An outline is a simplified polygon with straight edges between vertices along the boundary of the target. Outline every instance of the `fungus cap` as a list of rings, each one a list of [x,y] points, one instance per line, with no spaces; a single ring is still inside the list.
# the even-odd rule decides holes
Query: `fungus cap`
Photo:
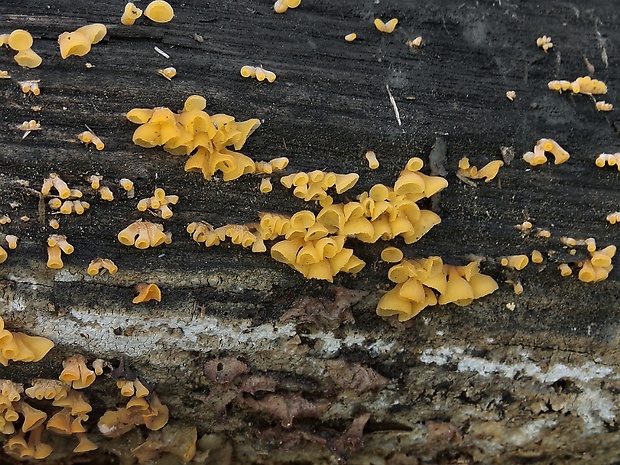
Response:
[[[33,39],[31,34],[27,31],[20,29],[16,29],[10,33],[8,39],[8,43],[9,47],[18,52],[25,51],[31,48],[33,44]]]
[[[172,7],[169,3],[164,0],[154,0],[148,5],[144,11],[144,15],[151,20],[158,23],[166,23],[172,20],[174,16],[174,11]]]

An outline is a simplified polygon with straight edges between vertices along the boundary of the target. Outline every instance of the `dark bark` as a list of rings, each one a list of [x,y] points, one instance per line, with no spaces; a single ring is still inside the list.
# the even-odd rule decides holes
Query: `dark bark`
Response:
[[[0,141],[0,211],[14,220],[0,232],[20,236],[19,246],[0,267],[2,311],[7,328],[50,337],[57,345],[42,363],[0,366],[0,377],[28,383],[33,377],[58,377],[63,358],[76,352],[125,364],[153,386],[170,409],[173,424],[193,426],[224,454],[233,454],[233,463],[331,463],[339,458],[354,463],[556,463],[612,463],[618,451],[617,415],[620,272],[615,268],[605,282],[590,284],[559,276],[558,263],[588,256],[582,246],[572,259],[559,237],[595,237],[600,247],[619,242],[617,228],[604,222],[605,214],[620,209],[619,174],[614,168],[599,169],[593,164],[597,153],[618,151],[617,114],[597,112],[591,97],[548,91],[547,81],[588,75],[587,61],[610,89],[604,100],[616,104],[620,21],[614,3],[598,1],[587,4],[508,2],[431,2],[380,1],[303,2],[299,8],[277,16],[269,2],[177,2],[173,22],[158,26],[143,18],[133,27],[120,26],[121,3],[53,0],[0,5],[1,33],[24,27],[35,36],[34,48],[44,59],[40,69],[19,69],[5,49],[0,59],[13,78],[0,82],[4,100]],[[241,151],[257,161],[283,156],[291,159],[286,173],[319,169],[361,175],[349,199],[376,183],[392,184],[410,156],[427,159],[438,135],[447,142],[448,187],[433,207],[443,221],[413,246],[391,240],[411,258],[440,255],[446,263],[465,264],[471,254],[486,257],[483,269],[500,283],[499,291],[466,307],[432,307],[405,325],[380,319],[373,311],[381,291],[391,287],[379,255],[386,243],[347,242],[368,265],[356,276],[338,275],[334,284],[308,280],[268,256],[227,244],[207,249],[191,241],[184,228],[191,221],[204,220],[216,226],[256,221],[259,210],[288,214],[309,207],[276,182],[270,195],[258,194],[259,177],[251,174],[229,183],[182,171],[185,158],[135,146],[130,139],[136,126],[123,117],[133,107],[166,106],[177,112],[191,93],[206,96],[208,111],[264,121]],[[85,215],[61,217],[61,230],[76,248],[60,272],[45,268],[49,208],[42,219],[38,189],[51,171],[88,193],[86,177],[97,172],[117,195],[112,203],[87,194],[91,207]],[[150,196],[156,186],[181,197],[165,227],[173,233],[173,244],[143,251],[121,245],[115,235],[132,221],[150,216],[135,209],[136,200]],[[57,34],[93,22],[107,23],[109,35],[85,57],[59,58]],[[455,177],[458,160],[465,155],[478,167],[501,156],[500,147],[514,148],[515,158],[494,181],[471,187]],[[553,138],[572,154],[567,164],[531,167],[520,158],[542,137]],[[211,382],[202,371],[206,361],[219,357],[238,357],[250,370],[224,384]],[[511,274],[497,264],[497,257],[535,250],[558,252],[539,264]],[[120,402],[113,381],[105,377],[88,391],[98,413]],[[164,292],[161,304],[132,305],[134,283],[157,282]],[[371,293],[349,309],[356,321],[331,307],[340,292],[335,285]],[[111,257],[120,268],[115,276],[88,277],[84,270],[94,256]],[[273,85],[241,78],[238,70],[245,65],[261,65],[279,75]],[[279,322],[285,311],[313,304],[322,310],[321,317]],[[101,153],[74,138],[88,124],[107,144]],[[513,227],[526,219],[553,234],[549,240],[522,234]],[[343,389],[337,372],[359,385],[361,373],[378,382],[364,391]],[[375,17],[400,19],[394,34],[380,34],[371,23]],[[16,82],[40,78],[41,96],[24,96]],[[41,120],[42,129],[24,138],[16,126],[29,119]],[[117,186],[123,176],[136,182],[136,199],[128,200]],[[108,451],[139,440],[133,433],[115,442],[98,438]],[[555,47],[546,54],[534,42],[543,34],[552,36]],[[362,154],[374,149],[382,166],[371,172]],[[169,83],[155,71],[174,65],[179,74]],[[399,127],[385,88],[389,86],[403,122]],[[526,291],[516,296],[506,279],[520,280]],[[423,36],[423,48],[409,48],[405,41]],[[347,44],[342,36],[355,31],[359,40]],[[514,103],[505,98],[506,90],[517,91]],[[167,60],[153,50],[156,45],[172,57]],[[344,321],[333,324],[332,315],[340,314]]]

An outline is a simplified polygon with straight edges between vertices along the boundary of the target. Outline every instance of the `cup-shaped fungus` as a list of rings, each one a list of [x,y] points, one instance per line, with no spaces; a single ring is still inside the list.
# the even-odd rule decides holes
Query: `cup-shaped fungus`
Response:
[[[63,361],[63,370],[58,378],[64,382],[71,385],[75,389],[83,389],[91,385],[95,381],[96,377],[95,373],[86,366],[86,359],[82,354],[77,354],[68,358]]]
[[[44,179],[43,185],[40,192],[44,195],[49,195],[52,188],[56,189],[60,198],[63,199],[69,198],[71,195],[71,190],[65,182],[55,173],[51,173],[48,178]]]
[[[129,246],[134,246],[139,249],[145,249],[149,247],[155,247],[165,243],[171,243],[171,239],[168,234],[163,232],[163,225],[144,221],[136,221],[118,233],[118,240],[123,244]]]
[[[91,405],[90,405],[85,397],[81,392],[74,390],[69,390],[69,391],[66,397],[57,399],[52,403],[53,406],[66,407],[70,409],[70,415],[77,416],[89,413],[92,409]]]
[[[163,0],[155,0],[148,4],[144,11],[144,15],[151,20],[158,23],[166,23],[172,20],[174,16],[174,11],[171,5],[167,2]]]
[[[8,257],[8,254],[5,249],[1,246],[0,247],[0,264],[6,261]]]
[[[159,303],[161,300],[161,291],[159,287],[155,284],[151,283],[140,283],[135,286],[135,288],[138,293],[138,295],[131,301],[135,304],[145,302],[152,300],[157,300]]]
[[[79,56],[83,56],[90,52],[91,46],[99,42],[105,37],[107,30],[104,24],[96,23],[84,26],[72,32],[65,32],[59,35],[58,42],[60,47],[61,57],[65,59],[72,55]]]
[[[381,253],[381,259],[388,263],[397,263],[402,261],[403,257],[403,252],[399,249],[395,247],[386,247]]]
[[[67,396],[67,386],[59,381],[51,379],[34,379],[31,387],[25,389],[25,393],[28,397],[39,400],[47,399],[48,400],[63,398]]]
[[[515,255],[511,256],[502,257],[500,260],[501,265],[505,267],[512,268],[518,270],[522,270],[529,263],[529,259],[527,255]]]
[[[595,104],[597,111],[607,112],[612,110],[613,108],[613,104],[605,102],[606,101],[597,101]]]
[[[54,234],[49,236],[47,242],[48,246],[47,248],[48,256],[47,267],[53,269],[59,269],[63,267],[61,252],[69,255],[69,254],[73,253],[74,249],[72,245],[67,242],[66,237],[67,236]]]
[[[73,452],[80,453],[92,451],[98,449],[98,445],[88,438],[86,434],[82,433],[77,433],[77,437],[79,441],[78,445],[73,449]]]
[[[77,135],[77,138],[82,142],[86,144],[91,144],[95,145],[96,149],[99,151],[103,150],[105,146],[101,139],[95,134],[92,131],[88,130]]]
[[[128,26],[134,24],[136,19],[142,16],[142,11],[140,8],[136,7],[134,3],[130,2],[125,6],[123,14],[121,18],[121,23]]]
[[[14,409],[23,416],[24,420],[21,429],[24,433],[33,430],[42,424],[47,418],[47,414],[40,410],[36,409],[32,407],[24,401],[19,401],[14,404]]]
[[[376,169],[379,167],[379,163],[377,159],[376,155],[374,151],[368,151],[365,153],[365,157],[368,163],[370,169]]]
[[[8,43],[9,47],[16,51],[22,51],[27,50],[31,48],[33,44],[33,40],[32,35],[28,32],[24,30],[20,29],[16,29],[10,33],[7,44]]]
[[[6,234],[5,239],[8,245],[9,249],[16,249],[17,247],[18,237],[14,235],[7,235]]]
[[[259,189],[261,193],[267,193],[271,192],[273,188],[271,182],[269,178],[262,178],[260,184]]]
[[[39,66],[42,62],[42,58],[35,52],[31,48],[26,50],[20,51],[15,55],[14,59],[17,63],[19,65],[23,67],[30,68],[35,68]]]

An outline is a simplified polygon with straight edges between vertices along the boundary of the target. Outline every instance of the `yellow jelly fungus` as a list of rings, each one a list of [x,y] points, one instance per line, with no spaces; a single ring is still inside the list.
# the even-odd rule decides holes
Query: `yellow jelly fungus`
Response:
[[[511,256],[507,256],[501,258],[500,262],[502,266],[519,270],[523,269],[529,263],[529,259],[527,255],[515,255]]]
[[[589,252],[594,252],[596,249],[596,242],[595,238],[586,238],[584,242]]]
[[[27,81],[22,81],[18,82],[19,87],[20,86],[23,93],[31,93],[34,95],[39,95],[40,93],[39,82],[41,81],[37,80],[29,80]]]
[[[521,231],[527,231],[531,229],[532,229],[533,226],[531,222],[526,220],[522,223],[517,225],[515,225],[515,228]]]
[[[49,221],[49,226],[53,229],[59,229],[60,225],[58,220],[54,218]]]
[[[82,354],[77,354],[67,358],[63,362],[63,370],[59,376],[59,380],[72,386],[73,389],[83,389],[91,385],[96,380],[96,374],[86,366],[86,359]]]
[[[252,77],[256,77],[256,68],[254,67],[245,65],[241,68],[240,73],[242,77],[247,78]]]
[[[387,22],[385,24],[381,19],[377,18],[374,20],[374,24],[377,30],[381,32],[388,33],[392,33],[394,30],[398,22],[398,18],[393,18]]]
[[[614,225],[612,224],[620,223],[620,211],[618,212],[614,212],[610,213],[606,216],[606,220],[611,224]]]
[[[580,93],[588,95],[599,94],[603,94],[607,93],[607,85],[603,82],[586,76],[577,78],[575,81],[571,82],[565,80],[555,81],[550,81],[548,84],[548,89],[560,92],[571,90],[574,93]]]
[[[410,40],[409,40],[405,43],[411,48],[419,48],[422,44],[423,39],[422,36],[419,36],[414,39]]]
[[[11,77],[8,71],[4,70],[0,70],[0,79],[10,79]]]
[[[350,33],[344,36],[345,41],[349,42],[353,42],[357,37],[356,33]]]
[[[68,243],[65,236],[54,234],[55,235],[50,235],[47,241],[48,247],[47,246],[48,256],[47,267],[53,269],[59,269],[63,267],[61,252],[63,252],[68,255],[73,253],[74,249],[72,245]]]
[[[403,260],[403,252],[399,249],[395,247],[386,247],[381,253],[381,258],[384,262],[389,263],[397,263]]]
[[[139,283],[135,287],[138,294],[132,301],[135,304],[153,300],[161,301],[161,291],[156,284]]]
[[[276,74],[270,71],[266,70],[261,67],[243,66],[240,71],[240,74],[245,78],[255,78],[259,81],[262,81],[266,79],[270,83],[274,82],[276,78]]]
[[[74,453],[80,453],[92,451],[98,449],[98,445],[91,440],[83,433],[78,433],[77,436],[79,442],[77,446],[73,450]]]
[[[11,219],[10,218],[7,214],[2,214],[4,215],[0,215],[0,225],[3,225],[11,223]]]
[[[81,133],[76,136],[82,142],[86,144],[92,143],[96,148],[99,151],[103,150],[105,146],[104,144],[98,136],[91,131],[89,130]]]
[[[609,166],[616,166],[620,172],[620,153],[610,154],[602,153],[596,158],[595,162],[596,166],[602,168],[607,164]]]
[[[368,151],[365,153],[365,157],[368,163],[369,168],[374,170],[378,168],[379,166],[379,162],[374,151]]]
[[[531,253],[531,258],[532,262],[538,264],[543,262],[543,257],[540,251],[536,250],[533,250]]]
[[[32,35],[28,32],[24,30],[20,29],[16,29],[10,33],[7,44],[8,43],[9,47],[16,51],[22,51],[27,50],[31,48],[33,44],[33,40]]]
[[[98,376],[102,375],[104,370],[104,366],[108,365],[106,361],[102,359],[97,359],[93,361],[92,366],[95,373]]]
[[[517,282],[512,282],[514,294],[519,295],[523,293],[524,289],[520,281],[515,281]]]
[[[130,191],[134,189],[134,183],[130,180],[126,178],[122,178],[119,182],[120,186],[126,191]]]
[[[301,1],[302,0],[278,0],[274,3],[273,7],[275,12],[280,14],[286,12],[288,8],[292,8],[292,9],[296,8],[300,5]]]
[[[158,210],[158,215],[164,219],[167,219],[174,215],[169,206],[178,203],[179,197],[175,195],[166,195],[165,191],[160,188],[156,188],[152,197],[140,200],[137,205],[137,209],[141,211],[145,211],[148,209]]]
[[[551,37],[544,35],[540,37],[536,40],[536,42],[537,46],[541,48],[547,53],[548,49],[553,48],[553,44],[551,41]]]
[[[27,49],[29,50],[24,50],[19,52],[14,56],[14,60],[16,61],[18,65],[28,68],[35,68],[39,66],[42,62],[42,58],[35,52],[31,49]]]
[[[5,249],[1,246],[0,247],[0,263],[4,263],[7,259],[8,257],[8,255]]]
[[[111,259],[94,258],[90,263],[87,270],[87,273],[92,276],[99,274],[99,273],[102,268],[106,270],[111,274],[117,273],[118,268]]]
[[[163,0],[154,0],[148,5],[144,11],[144,15],[151,20],[158,23],[166,23],[172,20],[174,16],[174,11],[171,5],[167,2]]]
[[[571,84],[569,81],[563,80],[553,80],[555,81],[550,81],[548,84],[548,88],[551,90],[557,91],[561,93],[561,92],[571,90]]]
[[[611,111],[613,108],[613,104],[605,102],[606,101],[597,101],[595,104],[597,111],[601,111],[606,112]]]
[[[11,332],[5,329],[3,320],[0,316],[0,364],[7,366],[10,360],[28,362],[36,362],[41,360],[51,349],[55,345],[52,341],[43,337],[33,336],[29,336],[20,332]],[[2,385],[2,396],[10,396],[10,393],[6,385]],[[12,400],[19,400],[19,394],[16,399],[14,395]]]
[[[168,80],[171,81],[173,77],[175,77],[177,73],[176,69],[173,67],[169,67],[162,69],[158,70],[158,74],[162,76]]]
[[[139,249],[145,249],[149,247],[156,247],[163,244],[168,244],[172,242],[170,233],[165,233],[163,230],[163,225],[144,221],[136,221],[118,233],[118,241],[127,246],[134,246]]]
[[[98,193],[99,193],[102,200],[110,201],[114,201],[114,196],[111,190],[106,186],[102,186],[98,189]]]
[[[142,10],[134,5],[134,3],[130,2],[125,5],[123,14],[121,18],[121,23],[128,26],[134,24],[135,20],[142,16]]]
[[[87,180],[90,184],[92,189],[97,190],[100,188],[100,182],[103,178],[102,176],[96,175],[92,175],[87,178]]]
[[[40,123],[35,120],[31,120],[29,121],[25,121],[17,128],[26,131],[40,130],[42,128],[41,127]]]
[[[262,178],[261,181],[259,189],[261,193],[267,193],[271,192],[273,188],[271,182],[269,178]]]
[[[514,100],[516,97],[516,92],[512,90],[505,92],[505,94],[507,99],[511,100],[509,101],[514,101]]]
[[[59,381],[51,379],[34,379],[30,388],[25,389],[25,394],[32,399],[43,400],[49,400],[66,397],[67,393],[67,386]]]
[[[105,37],[107,30],[105,24],[96,23],[84,26],[72,32],[65,32],[59,35],[58,42],[60,47],[61,57],[65,59],[72,55],[79,56],[83,56],[90,52],[91,46],[99,42]]]
[[[5,239],[8,245],[9,249],[16,249],[17,247],[18,237],[14,235],[7,235],[6,234]]]
[[[118,380],[116,384],[117,384],[117,386],[120,390],[121,395],[125,397],[133,397],[135,393],[135,389],[133,381],[125,380]]]
[[[536,236],[543,238],[550,238],[551,236],[551,232],[545,229],[538,229],[536,233]]]

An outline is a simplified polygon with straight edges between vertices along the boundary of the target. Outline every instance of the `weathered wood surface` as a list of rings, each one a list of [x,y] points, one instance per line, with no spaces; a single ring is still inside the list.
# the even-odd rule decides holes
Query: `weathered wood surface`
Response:
[[[617,103],[619,17],[613,2],[566,3],[498,2],[305,1],[298,9],[276,16],[269,2],[177,2],[175,20],[162,26],[144,20],[129,28],[118,24],[123,2],[29,1],[0,3],[1,33],[22,27],[32,32],[44,65],[34,70],[19,69],[4,49],[0,61],[14,78],[0,82],[3,99],[0,149],[0,213],[9,213],[14,221],[1,230],[20,236],[20,246],[1,267],[2,313],[8,328],[50,337],[57,345],[43,363],[0,366],[0,377],[26,382],[35,377],[57,377],[64,357],[76,352],[125,363],[151,383],[171,410],[173,423],[197,426],[199,434],[220,434],[234,449],[233,463],[333,463],[339,454],[351,463],[398,464],[429,463],[611,463],[617,458],[618,368],[620,274],[616,268],[605,283],[587,284],[559,276],[556,262],[567,258],[559,237],[595,237],[601,246],[618,242],[618,233],[603,217],[620,206],[618,171],[593,166],[597,153],[618,151],[617,113],[597,113],[590,98],[548,92],[547,81],[588,75],[587,59],[610,88],[605,100]],[[402,247],[408,257],[439,255],[448,263],[464,264],[471,253],[491,258],[539,249],[559,251],[555,258],[515,274],[526,290],[518,297],[504,281],[512,277],[489,259],[484,269],[502,284],[498,292],[467,307],[433,307],[406,325],[381,320],[373,312],[381,290],[388,289],[387,266],[377,258],[385,244],[350,243],[367,265],[357,276],[338,276],[334,284],[371,293],[351,309],[356,322],[328,328],[279,320],[301,298],[320,298],[330,307],[335,286],[308,280],[268,256],[227,245],[206,249],[189,240],[184,226],[198,218],[216,225],[256,221],[258,211],[289,213],[308,207],[275,182],[272,194],[259,195],[256,175],[226,183],[183,171],[184,158],[132,145],[133,125],[123,117],[130,108],[165,106],[177,111],[189,94],[205,95],[210,113],[228,113],[240,120],[256,117],[264,121],[242,150],[256,161],[286,155],[291,161],[287,171],[322,169],[361,174],[352,196],[378,182],[391,184],[410,156],[427,158],[437,135],[448,141],[448,183],[437,208],[443,222],[415,245]],[[45,268],[45,240],[52,231],[40,219],[39,199],[22,181],[37,190],[50,171],[87,192],[86,176],[98,172],[111,187],[123,176],[136,181],[138,200],[159,187],[182,197],[165,229],[173,232],[173,244],[143,251],[122,246],[115,238],[118,231],[137,218],[148,218],[121,194],[111,203],[88,197],[92,207],[84,216],[61,218],[61,231],[76,248],[60,272]],[[325,409],[283,427],[279,417],[258,411],[239,398],[218,411],[241,381],[222,388],[205,378],[203,364],[217,356],[240,357],[253,371],[276,380],[278,396],[300,395]],[[106,22],[109,35],[85,57],[61,60],[56,41],[58,34],[91,22]],[[501,147],[512,147],[517,157],[492,183],[467,186],[454,176],[459,158],[466,155],[477,167],[500,156]],[[566,165],[531,168],[519,158],[541,137],[553,137],[572,154]],[[371,368],[390,381],[360,394],[338,383],[358,366]],[[160,304],[131,305],[134,283],[159,282],[165,296]],[[120,402],[111,379],[94,386],[90,395],[98,412]],[[112,257],[120,269],[118,275],[90,278],[84,270],[94,256]],[[241,78],[238,71],[246,63],[275,71],[279,78],[271,85]],[[74,137],[86,124],[106,141],[103,153],[83,146]],[[361,445],[338,438],[363,413],[370,413]],[[523,237],[513,226],[527,218],[553,233],[550,239]],[[392,36],[376,32],[371,20],[397,16],[400,22]],[[24,96],[16,83],[23,79],[41,79],[41,96]],[[40,120],[43,129],[24,138],[15,126],[30,118]],[[362,155],[368,149],[376,150],[382,167],[371,172]],[[552,35],[555,48],[547,54],[534,45],[541,34]],[[403,120],[400,128],[385,91],[389,84]],[[174,65],[180,74],[170,83],[155,70]],[[108,451],[128,449],[127,442],[99,439]],[[412,50],[405,41],[423,36],[424,48]],[[327,369],[330,359],[358,364],[342,367]],[[359,34],[354,44],[342,40],[349,31]],[[172,56],[168,61],[154,51],[155,45]],[[514,103],[505,98],[507,89],[518,93]]]

